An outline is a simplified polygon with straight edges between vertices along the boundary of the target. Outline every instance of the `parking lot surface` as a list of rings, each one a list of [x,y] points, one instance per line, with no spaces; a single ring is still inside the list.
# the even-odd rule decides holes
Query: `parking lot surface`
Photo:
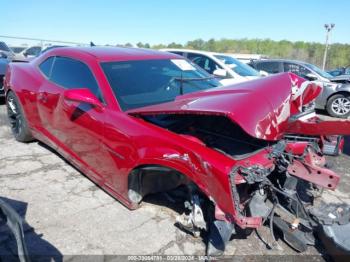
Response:
[[[179,213],[172,208],[164,194],[155,195],[147,199],[138,210],[130,211],[109,195],[100,189],[86,177],[66,162],[58,155],[41,143],[35,142],[25,144],[16,142],[10,133],[6,117],[6,107],[0,103],[0,197],[15,208],[26,219],[25,236],[29,251],[33,255],[46,255],[51,258],[74,255],[205,255],[205,245],[201,238],[195,238],[183,232],[174,225]],[[268,250],[254,233],[246,238],[242,236],[236,237],[231,241],[226,251],[227,255],[298,254],[280,240],[281,249]],[[334,169],[338,172],[343,174],[341,183],[337,191],[324,193],[325,200],[329,202],[345,202],[350,204],[350,169],[349,152],[348,147],[345,154],[338,158],[330,159],[334,163]],[[15,254],[14,241],[4,229],[0,226],[0,253],[5,254]],[[310,247],[306,254],[322,254],[322,249]],[[347,140],[347,147],[350,141]]]

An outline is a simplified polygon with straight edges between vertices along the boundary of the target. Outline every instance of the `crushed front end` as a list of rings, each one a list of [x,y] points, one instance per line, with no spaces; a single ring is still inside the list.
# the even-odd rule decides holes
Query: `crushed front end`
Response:
[[[350,248],[348,240],[344,239],[344,231],[350,233],[350,226],[349,222],[350,208],[344,205],[330,204],[326,205],[322,201],[322,193],[324,189],[335,190],[340,180],[340,176],[328,168],[328,164],[324,155],[325,149],[319,146],[324,144],[324,139],[331,140],[338,155],[342,149],[343,141],[342,137],[319,138],[309,137],[286,136],[286,138],[266,149],[245,159],[239,160],[229,174],[232,193],[232,201],[235,207],[236,213],[233,218],[235,226],[245,229],[255,229],[260,239],[270,248],[274,248],[278,246],[275,236],[279,236],[290,246],[298,252],[305,252],[309,245],[315,245],[315,238],[322,232],[322,237],[330,239],[335,249],[349,254]],[[231,222],[216,209],[214,222],[211,226],[207,250],[209,255],[219,255],[223,254],[226,244],[235,232],[235,227],[230,226]],[[264,239],[259,232],[262,226],[270,227],[271,236],[268,240]],[[333,155],[335,150],[328,151]]]
[[[305,251],[309,245],[315,245],[315,233],[325,226],[325,219],[320,218],[321,210],[331,210],[327,216],[333,221],[329,222],[341,227],[349,224],[348,213],[349,209],[335,205],[322,207],[322,190],[335,190],[342,176],[331,170],[324,155],[338,156],[344,147],[343,135],[350,135],[350,121],[323,121],[316,116],[314,112],[308,112],[308,107],[322,91],[320,87],[292,74],[280,74],[228,87],[180,96],[172,102],[129,111],[128,113],[161,128],[166,136],[175,134],[180,135],[171,139],[172,149],[176,154],[165,154],[167,160],[180,163],[194,171],[187,175],[190,181],[189,196],[185,203],[190,213],[179,221],[183,228],[198,237],[202,231],[208,233],[207,255],[222,255],[228,241],[238,228],[258,231],[264,226],[269,226],[273,241],[265,241],[267,246],[273,248],[276,244],[275,235],[279,234],[291,247],[300,252]],[[333,243],[346,242],[342,237],[334,236]],[[340,232],[333,228],[327,232]],[[343,249],[350,250],[350,244]],[[340,226],[339,219],[343,222]]]

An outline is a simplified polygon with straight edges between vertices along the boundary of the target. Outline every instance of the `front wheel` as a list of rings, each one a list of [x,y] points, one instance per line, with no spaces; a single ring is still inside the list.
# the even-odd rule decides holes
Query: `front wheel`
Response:
[[[22,142],[28,142],[33,140],[33,137],[31,133],[24,115],[23,110],[19,101],[17,97],[14,92],[10,91],[9,92],[6,98],[7,111],[11,129],[12,133],[17,141]]]
[[[350,114],[350,97],[349,95],[339,94],[338,95],[334,95],[334,96],[330,98],[327,104],[327,111],[331,116],[339,118],[347,118]]]

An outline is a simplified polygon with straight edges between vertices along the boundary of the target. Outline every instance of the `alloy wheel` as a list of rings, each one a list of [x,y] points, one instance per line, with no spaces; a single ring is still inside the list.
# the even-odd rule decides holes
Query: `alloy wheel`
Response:
[[[331,106],[332,110],[338,115],[345,115],[349,113],[350,111],[350,101],[349,99],[345,97],[341,97],[334,100]]]

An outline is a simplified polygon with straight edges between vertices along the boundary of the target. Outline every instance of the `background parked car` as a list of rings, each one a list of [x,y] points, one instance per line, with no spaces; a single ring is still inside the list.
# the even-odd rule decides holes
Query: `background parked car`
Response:
[[[342,118],[347,118],[350,114],[350,88],[349,79],[346,77],[334,77],[328,73],[322,70],[315,65],[300,61],[280,59],[268,59],[266,60],[254,60],[248,64],[257,70],[262,70],[267,72],[270,74],[274,74],[282,72],[291,72],[310,81],[314,81],[320,84],[323,88],[322,94],[316,99],[316,109],[326,109],[331,116]]]
[[[47,47],[42,49],[40,53],[41,54],[42,54],[52,49],[57,48],[63,47],[67,47],[69,46],[61,45],[51,45]]]
[[[162,49],[162,51],[165,51],[180,55],[185,57],[201,67],[209,73],[218,77],[221,78],[220,82],[225,85],[241,82],[258,78],[261,76],[257,71],[242,63],[236,59],[226,54],[210,52],[194,50],[178,49]]]
[[[338,68],[330,71],[326,71],[330,74],[335,77],[342,75],[350,75],[350,66],[346,67],[344,67]]]
[[[0,97],[4,96],[4,89],[3,82],[3,78],[5,74],[7,66],[10,60],[14,55],[13,51],[9,48],[5,42],[0,41]]]
[[[33,46],[26,48],[19,52],[20,53],[15,53],[13,59],[15,61],[28,61],[32,60],[32,59],[40,54],[42,50],[42,47],[40,46]]]
[[[9,62],[9,61],[6,55],[0,51],[0,97],[4,96],[4,89],[3,82],[3,78],[5,74],[7,66]]]
[[[15,54],[14,53],[8,46],[5,42],[0,41],[0,52],[2,53],[2,57],[6,56],[6,58],[11,59],[13,58]]]
[[[4,59],[0,58],[0,97],[4,96],[4,91],[3,82],[4,72],[7,64],[4,61]]]
[[[235,58],[241,62],[246,64],[251,62],[253,60],[261,60],[270,58],[266,55],[258,54],[244,54],[234,53],[229,55]]]
[[[19,54],[20,53],[28,47],[25,46],[10,46],[11,50],[16,54]]]

